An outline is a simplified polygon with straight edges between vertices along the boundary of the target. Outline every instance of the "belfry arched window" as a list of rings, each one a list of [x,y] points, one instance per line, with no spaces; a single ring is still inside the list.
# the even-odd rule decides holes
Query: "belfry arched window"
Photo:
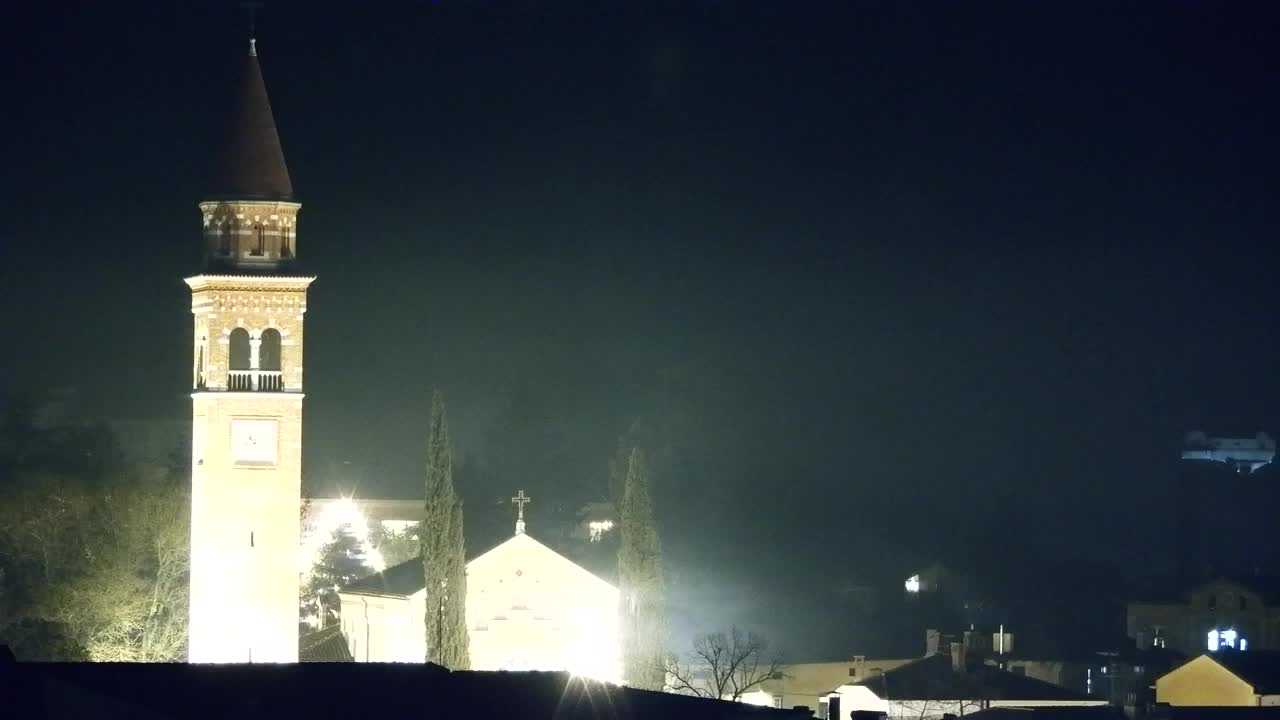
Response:
[[[234,370],[251,370],[250,359],[251,355],[250,346],[250,337],[248,331],[244,328],[237,328],[231,331],[229,339],[229,369]]]
[[[198,389],[203,389],[206,387],[205,374],[205,359],[204,354],[205,350],[203,342],[198,348],[197,353],[195,387]]]
[[[222,222],[219,231],[219,243],[218,252],[222,255],[230,255],[232,251],[232,223],[229,219]]]
[[[254,248],[251,254],[255,256],[263,256],[265,253],[265,226],[261,223],[259,223],[254,226],[255,230],[255,243]]]
[[[283,391],[283,376],[281,372],[281,334],[276,328],[267,328],[261,332],[258,359],[259,377],[256,389],[265,391],[276,392]]]
[[[281,226],[280,231],[281,236],[280,255],[283,258],[290,258],[292,254],[291,245],[291,228],[287,226]]]
[[[229,367],[228,390],[240,391],[253,389],[251,366],[251,358],[250,339],[248,331],[243,328],[236,328],[230,333],[229,342]]]
[[[259,369],[266,371],[281,371],[281,334],[276,328],[268,328],[262,331],[259,353]]]

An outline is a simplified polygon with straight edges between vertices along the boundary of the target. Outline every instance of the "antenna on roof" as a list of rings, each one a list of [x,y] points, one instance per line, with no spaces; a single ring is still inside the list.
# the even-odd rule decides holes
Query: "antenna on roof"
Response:
[[[242,1],[240,4],[241,8],[247,13],[249,26],[250,46],[250,56],[256,56],[256,16],[257,10],[263,7],[263,3],[255,1]]]

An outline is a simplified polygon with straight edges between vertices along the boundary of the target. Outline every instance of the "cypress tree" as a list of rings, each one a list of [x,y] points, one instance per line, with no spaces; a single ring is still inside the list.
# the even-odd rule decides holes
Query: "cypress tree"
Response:
[[[633,687],[662,690],[665,678],[662,664],[665,634],[665,588],[662,573],[661,556],[650,494],[648,471],[643,452],[635,447],[630,454],[620,516],[619,582],[620,586],[624,676],[627,683]]]
[[[433,395],[426,476],[424,515],[420,530],[426,597],[425,617],[427,660],[452,669],[465,669],[469,666],[467,633],[465,623],[465,559],[462,530],[462,506],[453,488],[451,454],[444,402],[441,394],[437,390]]]
[[[445,641],[444,647],[449,649],[446,666],[454,670],[470,670],[469,653],[469,638],[465,614],[465,601],[467,592],[463,519],[463,506],[460,499],[455,499],[450,525],[450,538],[451,550],[446,581],[446,590],[447,596],[443,614]]]
[[[641,440],[643,428],[641,419],[637,418],[623,435],[618,438],[618,445],[614,457],[609,460],[609,499],[620,511],[625,492],[626,481],[629,470],[631,454],[634,449],[645,445]]]

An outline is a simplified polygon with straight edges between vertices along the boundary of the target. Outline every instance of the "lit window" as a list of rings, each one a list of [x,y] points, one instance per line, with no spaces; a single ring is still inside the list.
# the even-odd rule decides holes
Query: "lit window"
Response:
[[[588,523],[590,542],[600,542],[604,534],[611,530],[615,526],[611,520],[604,520],[602,521],[592,521]]]
[[[1239,643],[1239,651],[1243,651],[1247,650],[1247,639],[1243,638],[1240,638]]]
[[[905,581],[905,590],[909,593],[919,593],[921,584],[919,575],[913,575]]]
[[[1219,633],[1216,629],[1209,631],[1207,638],[1207,647],[1210,652],[1215,652],[1219,649],[1220,643],[1220,638]]]
[[[1238,637],[1237,632],[1233,629],[1228,629],[1220,633],[1221,644],[1231,648],[1235,648],[1237,637]]]

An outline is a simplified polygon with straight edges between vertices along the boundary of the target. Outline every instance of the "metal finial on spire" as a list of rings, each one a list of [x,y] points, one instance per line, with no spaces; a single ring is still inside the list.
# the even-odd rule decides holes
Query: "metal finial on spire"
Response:
[[[247,1],[240,3],[242,9],[246,11],[248,15],[250,42],[250,56],[256,57],[256,11],[264,5],[260,2]]]
[[[518,511],[518,516],[516,524],[516,535],[525,534],[525,524],[523,511],[524,505],[531,501],[531,498],[527,497],[523,490],[519,490],[517,496],[511,497],[511,502],[517,505]]]

